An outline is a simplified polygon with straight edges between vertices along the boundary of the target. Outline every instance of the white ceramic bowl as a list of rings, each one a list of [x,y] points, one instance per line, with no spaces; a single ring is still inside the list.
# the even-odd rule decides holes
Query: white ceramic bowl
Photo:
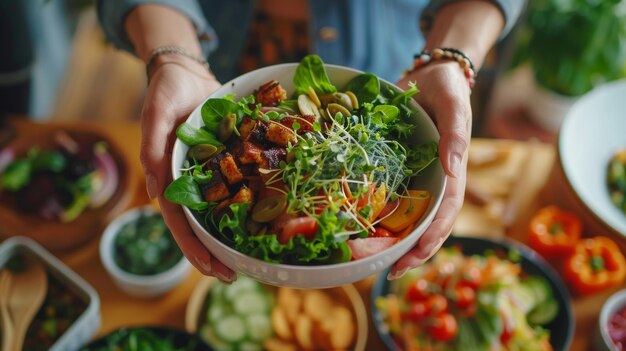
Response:
[[[626,237],[626,215],[613,205],[610,199],[607,183],[607,173],[609,161],[618,149],[626,147],[626,79],[609,83],[595,89],[583,97],[573,105],[562,124],[558,140],[558,151],[562,169],[566,179],[576,195],[594,216],[616,232]]]
[[[437,160],[419,174],[414,180],[419,189],[428,190],[432,197],[431,203],[418,226],[408,235],[399,242],[387,249],[374,255],[359,260],[337,264],[316,266],[301,266],[269,263],[243,254],[225,245],[203,227],[189,208],[184,207],[185,214],[196,235],[215,257],[235,271],[244,273],[267,284],[300,288],[327,288],[352,283],[382,271],[390,266],[413,247],[432,221],[442,201],[446,178],[441,163]],[[261,85],[273,79],[278,80],[289,96],[296,90],[292,81],[298,63],[291,63],[271,66],[247,73],[225,84],[208,98],[218,98],[230,94],[235,94],[237,98],[248,96]],[[411,106],[415,112],[417,127],[414,133],[416,143],[439,140],[439,134],[433,122],[423,109],[412,100]],[[334,65],[325,65],[330,81],[340,89],[354,77],[362,73],[361,71]],[[181,168],[189,147],[177,139],[173,148],[172,161],[173,178],[176,179],[181,176]],[[192,126],[198,128],[202,126],[201,109],[204,102],[191,113],[187,121]],[[392,84],[381,79],[381,83],[393,86]]]
[[[626,306],[626,288],[611,295],[603,305],[597,323],[596,336],[593,342],[594,347],[593,349],[597,351],[613,351],[617,349],[608,333],[608,323],[611,316]]]
[[[122,290],[131,295],[139,297],[149,297],[164,294],[179,285],[184,278],[186,278],[190,271],[191,265],[183,255],[179,262],[169,269],[163,272],[152,275],[139,275],[130,273],[125,271],[116,264],[114,260],[114,245],[115,239],[120,230],[125,224],[133,222],[142,214],[146,215],[155,214],[156,212],[153,207],[148,206],[131,209],[123,213],[109,224],[102,235],[99,248],[101,261],[103,265],[117,286]]]

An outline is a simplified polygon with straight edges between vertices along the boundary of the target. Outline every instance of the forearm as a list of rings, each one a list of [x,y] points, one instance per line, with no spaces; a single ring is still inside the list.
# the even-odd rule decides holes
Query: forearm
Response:
[[[444,6],[437,12],[431,29],[426,39],[425,50],[430,50],[440,47],[449,47],[459,49],[468,55],[477,69],[481,66],[487,53],[497,40],[504,26],[504,16],[498,7],[489,1],[475,0],[469,0],[452,3]]]
[[[124,23],[124,27],[129,39],[133,46],[138,57],[147,63],[150,58],[151,52],[156,48],[163,46],[177,46],[182,48],[191,54],[197,56],[201,56],[202,52],[200,44],[193,24],[189,18],[183,14],[167,6],[155,4],[144,4],[135,7],[127,16]]]

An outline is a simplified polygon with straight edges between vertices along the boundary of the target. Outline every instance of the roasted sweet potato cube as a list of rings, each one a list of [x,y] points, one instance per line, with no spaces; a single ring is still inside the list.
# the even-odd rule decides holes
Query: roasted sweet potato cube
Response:
[[[217,202],[226,198],[230,196],[230,193],[225,183],[220,182],[209,187],[205,190],[204,197],[207,202]]]
[[[220,169],[222,174],[227,180],[230,184],[234,184],[239,182],[244,178],[236,163],[233,157],[229,152],[220,161]]]
[[[251,131],[253,130],[258,122],[248,117],[245,117],[242,121],[238,129],[240,136],[241,140],[247,140],[249,136]]]
[[[239,157],[239,161],[243,164],[249,164],[260,163],[262,159],[262,155],[263,149],[255,144],[250,142],[244,142],[242,146],[242,151]]]
[[[233,204],[234,203],[252,203],[254,200],[254,195],[253,191],[249,188],[245,186],[242,186],[232,199]]]
[[[296,142],[296,133],[291,129],[281,124],[275,123],[271,123],[268,128],[268,131],[266,135],[266,139],[276,144],[283,146],[287,146],[291,142],[292,144]]]

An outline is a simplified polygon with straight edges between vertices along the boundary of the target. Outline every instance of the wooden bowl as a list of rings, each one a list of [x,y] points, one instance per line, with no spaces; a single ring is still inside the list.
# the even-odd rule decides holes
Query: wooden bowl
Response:
[[[106,133],[93,127],[83,126],[63,126],[32,123],[27,127],[18,128],[15,137],[2,151],[0,157],[17,158],[22,157],[31,147],[36,147],[42,150],[50,149],[54,144],[54,134],[61,131],[66,133],[82,145],[92,145],[97,142],[104,141],[108,146],[108,150],[117,166],[119,182],[117,187],[110,199],[98,208],[86,208],[77,218],[72,221],[65,223],[55,219],[47,219],[36,213],[27,213],[19,209],[16,205],[15,198],[12,194],[0,192],[0,237],[25,236],[33,239],[49,250],[58,252],[75,248],[87,242],[91,239],[99,237],[107,223],[130,206],[137,183],[136,177],[131,177],[128,161],[120,151],[118,147]]]
[[[350,284],[322,290],[332,295],[333,301],[349,308],[352,312],[356,327],[356,333],[351,350],[358,351],[362,351],[366,348],[368,333],[368,321],[367,312],[363,301],[360,295],[354,286]],[[196,285],[191,295],[187,305],[185,317],[185,327],[188,332],[197,334],[205,317],[206,319],[207,297],[211,289],[215,284],[219,284],[218,280],[212,277],[203,277]],[[274,293],[280,288],[268,285],[262,285]],[[305,289],[296,289],[301,292],[305,292]]]

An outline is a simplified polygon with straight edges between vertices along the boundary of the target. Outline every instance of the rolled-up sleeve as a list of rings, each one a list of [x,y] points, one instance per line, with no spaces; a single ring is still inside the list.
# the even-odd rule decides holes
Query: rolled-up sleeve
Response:
[[[98,18],[105,35],[105,38],[119,48],[134,53],[134,49],[128,38],[124,28],[124,21],[127,14],[137,5],[148,3],[166,5],[184,14],[191,20],[194,25],[205,56],[217,47],[217,36],[214,30],[207,21],[199,5],[196,0],[97,0],[97,8]]]
[[[502,32],[501,31],[500,39],[506,36],[511,30],[519,18],[526,4],[526,0],[488,0],[497,5],[504,15],[505,25]],[[433,0],[428,6],[422,14],[422,27],[429,28],[433,21],[435,14],[440,8],[448,4],[459,1],[460,0]]]

